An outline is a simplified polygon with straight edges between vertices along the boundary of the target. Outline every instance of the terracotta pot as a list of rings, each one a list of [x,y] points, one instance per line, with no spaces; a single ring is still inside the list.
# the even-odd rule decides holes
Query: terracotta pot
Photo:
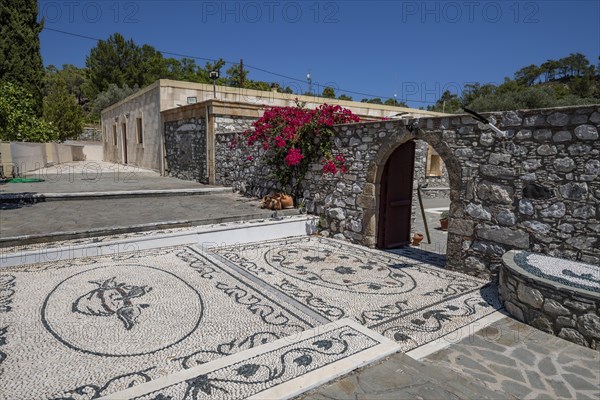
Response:
[[[442,219],[444,220],[440,220],[441,229],[445,231],[448,230],[448,219]]]
[[[415,246],[419,246],[421,241],[422,241],[424,237],[423,235],[419,233],[415,233],[413,236],[412,241],[412,245]]]
[[[293,208],[294,206],[294,204],[292,196],[285,194],[281,194],[280,200],[282,209],[286,209]]]

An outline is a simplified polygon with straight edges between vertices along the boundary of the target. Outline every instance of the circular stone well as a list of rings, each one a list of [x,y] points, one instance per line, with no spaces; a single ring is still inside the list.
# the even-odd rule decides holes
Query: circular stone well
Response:
[[[589,347],[600,351],[600,266],[523,251],[509,251],[503,257],[503,265],[500,271],[499,294],[507,312],[517,319],[542,330],[583,346]]]

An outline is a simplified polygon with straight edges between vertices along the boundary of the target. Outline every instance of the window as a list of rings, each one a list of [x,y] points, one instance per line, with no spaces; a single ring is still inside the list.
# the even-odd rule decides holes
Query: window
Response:
[[[429,145],[428,151],[426,169],[426,177],[441,177],[443,169],[443,163],[442,159],[434,149]]]
[[[197,103],[197,97],[187,97],[187,104],[193,104]]]
[[[113,146],[117,146],[117,126],[115,125],[113,125],[113,133],[112,138]]]
[[[127,127],[126,123],[123,123],[121,124],[122,132],[124,140],[127,140]]]
[[[139,144],[143,144],[143,133],[142,118],[137,118],[136,121],[136,133],[137,143]]]

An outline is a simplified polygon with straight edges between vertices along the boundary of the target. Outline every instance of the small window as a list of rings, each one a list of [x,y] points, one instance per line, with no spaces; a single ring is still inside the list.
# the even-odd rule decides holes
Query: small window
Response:
[[[431,177],[441,177],[443,172],[443,163],[442,159],[434,149],[430,146],[429,146],[427,158],[426,172],[426,176]]]
[[[187,104],[193,104],[197,103],[197,97],[187,97]]]
[[[137,130],[136,131],[137,143],[139,144],[143,144],[143,133],[142,118],[137,118],[136,121],[136,126]]]
[[[113,125],[113,133],[112,138],[113,146],[117,146],[117,126],[115,125]]]

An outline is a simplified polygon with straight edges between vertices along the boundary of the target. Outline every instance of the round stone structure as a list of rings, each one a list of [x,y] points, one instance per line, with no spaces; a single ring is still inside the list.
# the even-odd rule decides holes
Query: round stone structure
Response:
[[[541,330],[586,347],[600,351],[600,266],[523,251],[509,251],[503,257],[503,265],[500,271],[499,288],[500,297],[508,313],[517,319]]]

